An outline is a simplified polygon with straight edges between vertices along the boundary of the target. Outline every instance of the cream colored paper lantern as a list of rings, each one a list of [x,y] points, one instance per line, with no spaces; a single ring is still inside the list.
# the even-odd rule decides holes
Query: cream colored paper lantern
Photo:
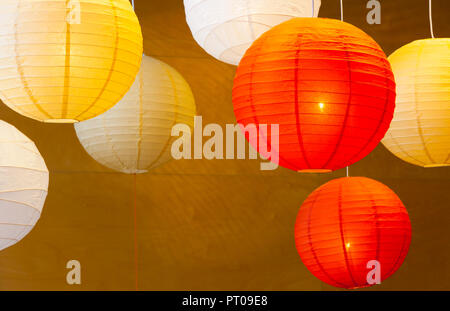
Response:
[[[224,62],[234,65],[238,65],[245,52],[259,36],[274,26],[295,17],[317,17],[321,3],[320,0],[219,0],[184,0],[187,22],[195,39],[199,45],[211,55]],[[313,12],[313,2],[314,4],[314,15]]]
[[[433,167],[450,166],[450,37],[440,39],[428,39],[415,41],[400,48],[389,57],[395,77],[397,86],[397,96],[395,113],[390,128],[382,141],[385,146],[396,156],[409,163],[424,167]]]
[[[139,69],[143,50],[141,28],[129,0],[0,0],[0,98],[10,108],[27,117],[46,122],[63,123],[72,123],[92,118],[106,111],[120,100],[132,84]]]
[[[19,131],[13,126],[3,121],[0,121],[0,229],[0,251],[18,242],[32,230],[40,217],[47,194],[49,181],[49,174],[44,160],[33,142]]]
[[[85,150],[98,162],[114,170],[129,174],[144,173],[150,169],[167,161],[171,158],[171,144],[177,138],[171,136],[172,127],[176,124],[181,123],[188,125],[192,128],[196,111],[194,97],[188,84],[178,72],[167,64],[144,55],[141,69],[131,89],[119,103],[107,112],[93,119],[75,124],[76,133]]]

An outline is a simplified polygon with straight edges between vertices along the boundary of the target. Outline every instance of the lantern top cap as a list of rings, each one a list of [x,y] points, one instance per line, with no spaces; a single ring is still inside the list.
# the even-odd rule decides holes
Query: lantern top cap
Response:
[[[400,49],[407,46],[419,45],[428,44],[449,44],[450,46],[450,38],[426,38],[422,39],[418,39],[410,42],[406,44],[399,48]]]
[[[438,47],[441,49],[445,49],[446,45],[450,52],[450,38],[426,38],[424,39],[420,39],[412,41],[400,47],[396,50],[389,56],[389,60],[391,60],[391,62],[393,57],[395,57],[400,56],[405,50],[409,50],[420,49],[426,46],[431,47]],[[443,54],[437,55],[438,57],[442,56],[444,57],[445,53]]]
[[[319,24],[320,23],[324,24],[337,25],[347,25],[351,27],[359,30],[362,31],[361,29],[354,25],[345,21],[342,21],[338,19],[333,18],[321,17],[295,17],[276,26],[271,29],[279,27],[283,25],[290,24],[301,23],[310,22]]]
[[[265,37],[266,38],[273,35],[271,34],[284,33],[288,34],[297,33],[302,34],[310,33],[315,35],[320,34],[337,37],[348,37],[347,40],[351,40],[351,37],[360,38],[365,38],[369,41],[377,46],[381,50],[381,48],[375,40],[371,36],[361,29],[354,25],[337,19],[320,17],[295,17],[272,28],[259,37],[255,42],[263,42]]]
[[[426,38],[422,39],[418,39],[411,42],[405,45],[405,46],[407,45],[421,43],[446,43],[450,44],[450,38]]]
[[[379,184],[381,185],[383,184],[378,181],[367,177],[359,176],[350,176],[348,177],[344,176],[346,177],[342,177],[335,179],[334,179],[323,185],[324,186],[332,184],[352,184],[364,182],[367,183]]]

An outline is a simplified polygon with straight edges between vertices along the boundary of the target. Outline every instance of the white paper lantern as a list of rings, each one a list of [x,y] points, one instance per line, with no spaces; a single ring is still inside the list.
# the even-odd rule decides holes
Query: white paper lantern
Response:
[[[176,124],[181,123],[188,125],[192,128],[196,111],[194,98],[191,90],[185,79],[174,69],[165,63],[144,55],[140,71],[130,90],[120,102],[110,110],[95,118],[76,124],[75,127],[78,138],[85,149],[95,160],[109,168],[125,173],[133,174],[142,173],[167,161],[171,158],[171,144],[177,138],[171,136],[172,127]]]
[[[274,26],[286,21],[294,17],[317,17],[321,3],[320,0],[279,0],[184,0],[187,22],[192,32],[193,36],[200,46],[204,49],[211,55],[220,60],[229,64],[238,65],[245,52],[256,39],[262,34]]]
[[[3,121],[0,121],[0,229],[0,251],[16,243],[29,233],[37,222],[40,217],[48,191],[49,174],[44,160],[33,142],[19,131],[13,126]]]

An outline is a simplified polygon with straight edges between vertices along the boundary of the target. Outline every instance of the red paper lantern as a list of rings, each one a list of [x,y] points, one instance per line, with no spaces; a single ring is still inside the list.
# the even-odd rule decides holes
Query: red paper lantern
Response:
[[[386,186],[372,179],[360,177],[347,177],[333,180],[316,189],[305,201],[301,207],[296,221],[295,234],[296,246],[301,259],[310,272],[324,282],[337,287],[350,288],[369,287],[367,277],[371,269],[367,267],[368,262],[374,260],[379,261],[380,277],[381,281],[389,277],[400,267],[408,252],[411,238],[411,227],[409,217],[406,209],[395,193]]]
[[[237,122],[245,126],[249,124],[279,124],[279,165],[293,170],[309,172],[328,172],[348,166],[360,160],[370,153],[384,136],[391,122],[395,105],[395,84],[392,71],[385,54],[373,39],[355,26],[337,20],[320,18],[295,18],[271,29],[264,34],[248,49],[237,70],[233,90],[233,103]],[[270,132],[267,141],[270,151]],[[259,152],[262,145],[254,146]]]

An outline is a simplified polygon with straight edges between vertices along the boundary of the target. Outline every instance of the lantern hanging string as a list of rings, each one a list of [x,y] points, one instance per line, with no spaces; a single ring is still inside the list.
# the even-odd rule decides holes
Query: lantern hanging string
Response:
[[[135,290],[138,291],[138,255],[137,234],[137,177],[136,173],[132,175],[134,180],[133,185],[133,204],[134,224],[134,235],[133,233],[134,239],[134,258],[135,278]]]
[[[431,37],[434,39],[435,38],[434,33],[433,27],[432,12],[432,0],[429,0],[429,15],[430,27]]]
[[[314,3],[315,1],[316,0],[312,0],[312,17],[314,17],[315,8],[314,4],[316,3]]]
[[[349,168],[347,165],[346,170],[346,177],[349,177]]]

